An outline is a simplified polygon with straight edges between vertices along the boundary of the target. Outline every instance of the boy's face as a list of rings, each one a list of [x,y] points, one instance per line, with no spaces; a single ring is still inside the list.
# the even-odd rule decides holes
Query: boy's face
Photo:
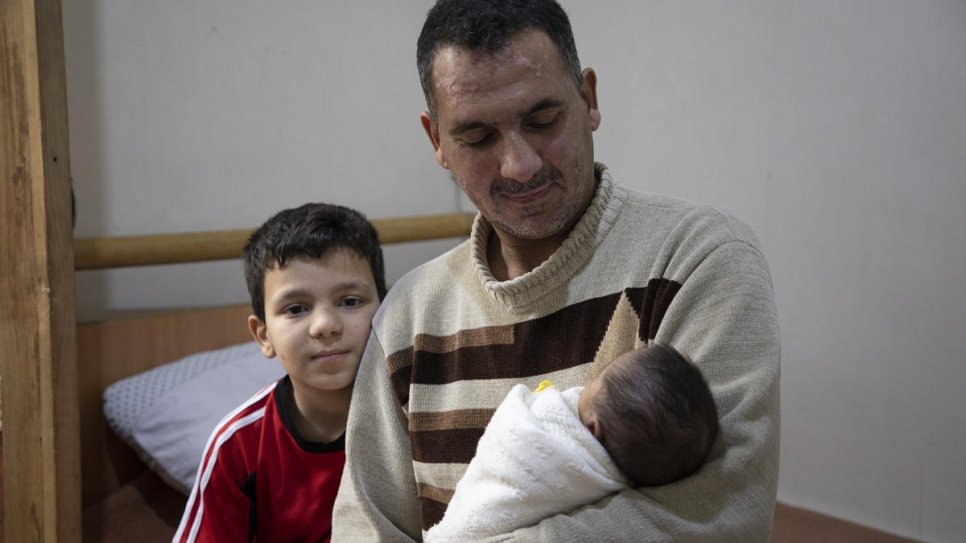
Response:
[[[265,275],[265,322],[254,316],[249,317],[249,326],[265,357],[276,357],[290,377],[297,396],[342,390],[352,385],[371,327],[371,321],[380,303],[369,261],[350,250],[333,250],[320,259],[297,258],[288,261],[284,267],[271,269]]]

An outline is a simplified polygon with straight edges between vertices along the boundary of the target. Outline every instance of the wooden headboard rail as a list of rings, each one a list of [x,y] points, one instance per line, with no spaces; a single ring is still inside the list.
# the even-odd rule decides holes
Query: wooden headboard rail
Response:
[[[108,427],[103,417],[101,399],[105,388],[112,383],[190,354],[251,340],[245,323],[251,306],[245,304],[235,306],[156,311],[125,318],[77,325],[77,384],[80,426],[81,454],[82,504],[88,505],[100,500],[147,469],[130,447],[120,441]],[[74,239],[75,268],[84,270],[217,260],[239,258],[244,244],[253,230],[224,231],[104,238]],[[469,236],[474,214],[453,213],[433,215],[372,220],[384,245],[389,244]]]
[[[246,241],[254,230],[248,229],[119,237],[79,238],[74,241],[75,269],[85,270],[218,260],[238,258]],[[397,218],[375,219],[371,221],[377,230],[382,244],[389,244],[450,238],[468,235],[474,218],[473,213],[451,213]]]

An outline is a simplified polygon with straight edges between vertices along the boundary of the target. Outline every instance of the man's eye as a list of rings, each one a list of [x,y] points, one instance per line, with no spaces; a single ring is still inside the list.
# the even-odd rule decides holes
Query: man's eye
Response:
[[[474,148],[484,146],[492,140],[492,133],[469,133],[464,135],[457,140],[463,146]]]
[[[345,307],[356,307],[363,304],[363,300],[356,298],[347,298],[343,300],[342,305]]]
[[[542,112],[531,117],[528,122],[529,126],[534,129],[543,129],[551,127],[556,123],[559,118],[558,112]]]

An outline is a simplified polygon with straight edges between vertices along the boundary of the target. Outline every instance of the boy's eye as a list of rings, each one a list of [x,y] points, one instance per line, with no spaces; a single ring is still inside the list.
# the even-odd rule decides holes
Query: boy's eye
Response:
[[[306,307],[302,305],[293,305],[286,307],[283,311],[284,314],[292,316],[296,316],[301,314],[307,311]]]
[[[345,307],[358,307],[364,303],[362,299],[356,298],[347,298],[342,301],[342,305]]]

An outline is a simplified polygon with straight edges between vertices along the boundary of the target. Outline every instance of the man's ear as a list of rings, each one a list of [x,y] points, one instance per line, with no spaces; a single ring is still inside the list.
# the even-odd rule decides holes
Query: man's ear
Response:
[[[592,131],[594,131],[600,126],[601,116],[598,106],[596,90],[597,79],[595,71],[591,68],[586,68],[582,71],[580,94],[588,108],[588,117]]]
[[[259,345],[263,355],[267,358],[274,358],[276,355],[274,348],[267,334],[267,327],[263,321],[253,314],[248,317],[248,327],[251,334],[254,339]]]
[[[446,169],[449,169],[448,163],[441,150],[438,126],[432,119],[428,111],[423,111],[420,116],[420,121],[433,147],[437,163],[442,167]]]

